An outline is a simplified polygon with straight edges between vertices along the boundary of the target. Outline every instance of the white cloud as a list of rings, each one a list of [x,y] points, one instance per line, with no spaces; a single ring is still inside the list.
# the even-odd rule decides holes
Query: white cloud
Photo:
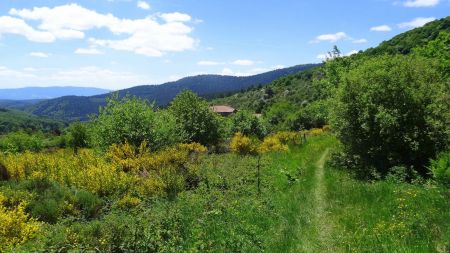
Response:
[[[224,64],[225,63],[213,61],[199,61],[197,64],[201,66],[215,66]]]
[[[239,59],[240,60],[236,60],[231,64],[242,66],[250,66],[255,64],[254,61],[249,60],[245,60]]]
[[[386,25],[382,25],[378,26],[375,26],[370,28],[371,31],[382,32],[388,32],[392,30],[392,28],[390,26]]]
[[[0,76],[2,79],[2,83],[7,84],[8,86],[0,84],[0,88],[10,88],[25,87],[32,83],[36,86],[69,86],[92,87],[99,87],[111,89],[119,89],[137,85],[148,84],[153,82],[150,78],[130,72],[120,71],[116,71],[104,68],[93,66],[89,66],[72,69],[33,69],[33,71],[23,70],[16,70],[0,66]]]
[[[403,5],[407,7],[433,7],[439,4],[440,0],[409,0],[403,3]]]
[[[79,48],[75,50],[75,54],[79,54],[94,55],[100,55],[104,53],[95,48]]]
[[[0,35],[5,34],[12,34],[21,35],[25,37],[29,40],[34,42],[47,43],[54,42],[56,38],[52,33],[43,31],[39,31],[30,26],[20,19],[7,16],[2,16],[0,19]]]
[[[332,42],[336,42],[340,40],[349,39],[351,38],[344,32],[337,32],[339,33],[331,34],[326,34],[320,35],[315,38],[316,39],[310,42],[314,43],[318,43],[323,41]]]
[[[174,13],[167,13],[159,14],[160,19],[161,18],[168,23],[179,22],[186,22],[191,21],[192,18],[189,15],[177,12],[172,12]]]
[[[352,43],[359,44],[363,44],[368,42],[368,40],[363,38],[361,39],[356,39],[352,41]]]
[[[137,3],[137,7],[142,9],[145,10],[149,10],[151,7],[147,2],[143,1],[138,1]]]
[[[49,56],[49,54],[41,52],[32,52],[31,51],[30,56],[35,57],[44,58],[48,58]]]
[[[51,8],[45,7],[19,10],[15,9],[11,9],[9,13],[22,18],[39,22],[38,28],[43,31],[37,31],[30,27],[29,31],[19,33],[31,40],[38,40],[38,34],[42,37],[46,35],[43,40],[51,42],[57,39],[81,39],[85,37],[85,32],[94,29],[106,28],[114,35],[124,37],[119,39],[102,39],[90,38],[91,45],[96,46],[108,47],[117,50],[129,51],[138,54],[155,57],[159,57],[168,52],[178,52],[193,49],[196,42],[190,35],[192,28],[184,23],[192,19],[189,15],[177,12],[157,14],[164,22],[158,21],[153,15],[142,19],[121,19],[116,17],[111,14],[100,14],[93,10],[90,10],[76,4],[69,4]],[[29,27],[23,20],[13,18],[16,22],[20,22]]]
[[[424,26],[426,24],[435,20],[437,19],[433,17],[423,18],[422,16],[411,21],[398,24],[398,27],[404,29],[411,29]]]

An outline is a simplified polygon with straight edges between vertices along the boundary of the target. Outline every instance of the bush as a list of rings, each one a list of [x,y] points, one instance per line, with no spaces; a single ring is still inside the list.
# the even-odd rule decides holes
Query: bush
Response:
[[[85,148],[89,146],[89,140],[88,129],[86,125],[82,123],[78,122],[74,123],[69,127],[68,132],[68,139],[67,141],[69,146],[73,148],[75,153],[77,153],[79,148]]]
[[[252,155],[257,153],[258,145],[255,141],[239,132],[235,134],[230,143],[230,147],[231,151],[240,155]]]
[[[450,152],[448,152],[440,155],[437,159],[432,161],[431,164],[431,170],[435,179],[439,182],[450,187]]]
[[[266,134],[267,130],[261,119],[256,116],[250,112],[243,110],[239,111],[231,117],[231,133],[234,134],[239,132],[247,136],[254,136],[259,138],[263,138]]]
[[[332,107],[332,124],[349,157],[358,157],[366,168],[374,167],[381,175],[386,175],[390,168],[400,165],[407,167],[412,167],[424,177],[427,173],[426,167],[430,159],[445,148],[449,142],[449,120],[446,116],[450,110],[449,105],[445,100],[445,96],[450,92],[447,80],[442,80],[442,75],[437,69],[434,61],[423,58],[407,56],[383,56],[365,60],[349,71],[342,74],[341,83],[334,103]]]
[[[218,144],[222,137],[222,131],[221,121],[218,115],[210,110],[207,102],[191,91],[187,90],[177,95],[172,102],[169,108],[170,111],[176,119],[176,122],[183,131],[187,136],[186,142],[195,142],[210,146]]]
[[[41,224],[35,220],[30,218],[26,213],[25,210],[27,203],[22,201],[16,206],[8,208],[4,206],[4,203],[9,201],[0,191],[0,252],[6,252],[10,250],[14,247],[20,245],[24,243],[28,240],[34,237],[39,230],[40,230]]]
[[[147,141],[151,145],[154,140],[153,129],[154,131],[154,117],[153,106],[145,101],[137,98],[127,96],[121,100],[116,97],[112,97],[108,98],[106,107],[101,108],[98,116],[93,119],[94,123],[93,128],[97,145],[105,149],[114,144],[118,144],[126,142],[126,141],[135,146],[139,146],[143,141]]]
[[[80,190],[75,192],[75,205],[77,209],[81,210],[85,218],[94,218],[98,216],[100,209],[102,206],[103,202],[100,198],[93,194],[87,191],[83,190]]]
[[[7,135],[0,137],[0,151],[7,153],[19,153],[27,151],[31,151],[36,152],[41,151],[44,147],[44,136],[41,134],[28,134],[21,132],[14,132],[16,133],[11,133]]]

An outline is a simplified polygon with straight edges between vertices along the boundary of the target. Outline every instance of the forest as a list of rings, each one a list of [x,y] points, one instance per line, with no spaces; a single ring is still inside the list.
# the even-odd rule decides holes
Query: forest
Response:
[[[124,96],[112,93],[97,114],[82,122],[37,122],[29,126],[22,123],[3,125],[0,141],[0,252],[450,252],[450,98],[450,16],[400,35],[373,48],[351,56],[344,56],[337,47],[332,48],[323,64],[276,80],[266,86],[254,86],[226,97],[205,99],[189,89],[178,93],[166,108],[159,108],[153,102],[129,94]],[[210,105],[226,104],[237,108],[237,112],[226,118],[210,110]]]

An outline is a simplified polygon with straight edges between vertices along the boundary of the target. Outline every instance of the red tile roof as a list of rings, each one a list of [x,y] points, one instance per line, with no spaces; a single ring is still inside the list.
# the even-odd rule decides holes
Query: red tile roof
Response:
[[[229,106],[222,105],[218,105],[216,106],[212,106],[211,109],[213,112],[220,113],[231,113],[235,112],[235,109]]]

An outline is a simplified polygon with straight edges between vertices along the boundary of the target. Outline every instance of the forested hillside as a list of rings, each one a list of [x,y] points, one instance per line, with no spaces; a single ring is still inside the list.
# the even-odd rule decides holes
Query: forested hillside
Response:
[[[367,60],[377,56],[398,54],[405,55],[412,55],[438,59],[446,70],[450,70],[450,25],[450,17],[431,22],[422,27],[411,30],[382,43],[377,48],[371,48],[363,52],[344,58],[324,66],[319,66],[310,70],[284,77],[274,81],[266,87],[258,87],[222,98],[214,99],[211,103],[218,104],[227,104],[240,109],[247,109],[259,113],[263,113],[269,121],[275,126],[287,129],[297,130],[306,127],[316,127],[325,124],[328,120],[326,105],[329,101],[326,98],[331,96],[329,87],[324,86],[324,82],[330,82],[322,77],[333,75],[337,78],[339,74]],[[341,57],[339,50],[335,48],[329,52],[330,60],[335,57]],[[340,80],[332,80],[337,84]]]
[[[281,77],[312,68],[318,65],[314,64],[306,64],[283,69],[276,70],[254,76],[244,77],[209,75],[204,75],[184,78],[180,80],[159,85],[150,85],[140,86],[118,91],[119,98],[123,98],[127,94],[151,101],[154,101],[157,106],[165,106],[180,92],[184,90],[191,90],[203,97],[211,97],[226,93],[234,92],[251,87],[261,85],[265,85]],[[40,116],[44,116],[72,121],[77,119],[86,120],[88,115],[98,113],[99,106],[104,106],[107,98],[109,94],[88,97],[70,96],[47,100],[32,106],[26,109],[30,113]]]
[[[52,132],[60,130],[64,127],[63,123],[57,121],[35,116],[27,113],[15,110],[0,108],[0,135],[11,132],[23,130],[24,131],[34,132],[35,131]]]

